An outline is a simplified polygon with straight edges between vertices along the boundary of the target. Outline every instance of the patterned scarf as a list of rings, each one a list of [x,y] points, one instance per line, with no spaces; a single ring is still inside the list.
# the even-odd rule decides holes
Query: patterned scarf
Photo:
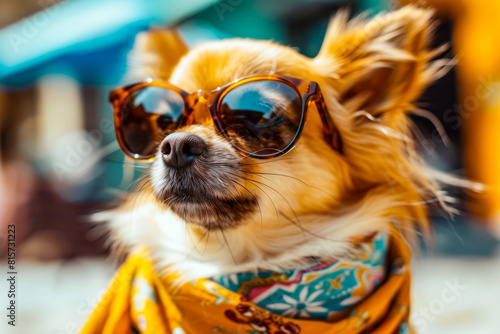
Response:
[[[174,334],[193,333],[255,334],[342,333],[409,333],[408,323],[410,298],[410,288],[409,249],[403,241],[379,233],[354,241],[357,251],[350,256],[337,260],[308,259],[309,263],[293,270],[282,272],[247,272],[196,280],[174,289],[172,285],[177,276],[173,274],[160,277],[145,253],[131,255],[119,270],[106,294],[96,308],[83,329],[81,334],[148,333],[170,333]]]

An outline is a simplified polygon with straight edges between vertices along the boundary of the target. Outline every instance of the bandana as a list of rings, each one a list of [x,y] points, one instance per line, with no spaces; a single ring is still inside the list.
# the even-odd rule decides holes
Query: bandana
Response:
[[[173,288],[176,274],[158,275],[145,252],[132,254],[119,270],[107,292],[95,309],[81,332],[85,334],[144,333],[170,333],[174,334],[193,333],[253,334],[346,333],[409,333],[410,275],[409,261],[411,252],[402,240],[390,238],[385,233],[378,233],[355,241],[356,254],[337,260],[308,259],[309,263],[293,270],[276,273],[272,272],[239,273],[201,279]]]

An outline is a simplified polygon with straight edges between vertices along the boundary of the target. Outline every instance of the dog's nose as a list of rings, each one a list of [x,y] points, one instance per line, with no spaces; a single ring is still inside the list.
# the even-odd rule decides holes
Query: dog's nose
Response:
[[[197,156],[201,155],[205,148],[205,144],[201,137],[194,134],[186,132],[179,132],[168,135],[163,141],[160,148],[161,152],[163,155],[163,160],[167,166],[178,169],[188,167]]]

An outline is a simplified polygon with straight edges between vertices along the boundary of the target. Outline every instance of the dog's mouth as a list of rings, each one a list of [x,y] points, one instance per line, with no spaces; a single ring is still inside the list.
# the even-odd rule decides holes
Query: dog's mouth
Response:
[[[196,225],[208,229],[224,229],[234,227],[242,223],[254,213],[259,205],[257,197],[249,191],[244,177],[245,173],[240,164],[240,157],[229,142],[215,133],[213,129],[198,125],[194,125],[166,137],[160,146],[155,160],[150,171],[150,178],[156,199],[176,214],[187,223]]]
[[[163,202],[175,213],[188,223],[192,223],[208,229],[224,229],[236,226],[243,220],[253,212],[258,203],[255,197],[238,196],[234,197],[220,197],[207,194],[171,193],[164,194]]]
[[[155,160],[150,171],[150,177],[156,199],[188,223],[209,229],[223,229],[237,226],[254,213],[258,206],[258,198],[250,192],[244,182],[237,157],[227,148],[218,149],[214,145],[207,148],[201,153],[181,168],[170,162],[160,158]]]

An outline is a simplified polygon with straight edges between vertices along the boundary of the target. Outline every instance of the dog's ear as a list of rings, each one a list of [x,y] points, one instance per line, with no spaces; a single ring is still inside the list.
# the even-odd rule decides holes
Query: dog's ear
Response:
[[[434,25],[432,11],[408,6],[391,13],[380,14],[366,23],[361,17],[348,22],[348,12],[342,12],[332,19],[327,31],[323,45],[315,60],[319,64],[328,65],[330,81],[337,92],[340,102],[351,110],[364,110],[377,117],[387,111],[396,111],[406,107],[417,98],[424,88],[436,78],[436,64],[430,63],[436,52],[429,51],[429,44]]]
[[[184,55],[188,52],[188,48],[177,30],[173,29],[153,29],[139,33],[136,37],[131,57],[133,62],[132,66],[132,70],[139,73],[143,78],[145,77],[167,81],[173,69]]]

